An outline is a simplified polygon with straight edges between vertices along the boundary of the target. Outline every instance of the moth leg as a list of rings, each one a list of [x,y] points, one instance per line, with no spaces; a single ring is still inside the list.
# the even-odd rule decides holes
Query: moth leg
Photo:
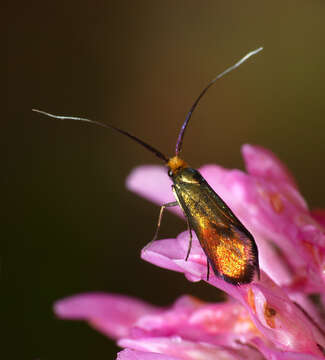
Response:
[[[208,258],[207,261],[207,275],[206,280],[209,281],[210,271],[210,264]]]
[[[185,259],[185,261],[187,261],[189,257],[192,245],[192,229],[190,224],[189,219],[184,210],[182,206],[180,200],[179,202],[177,191],[176,193],[175,187],[176,186],[172,185],[172,189],[175,197],[177,201],[176,203],[180,206],[183,211],[184,214],[186,218],[188,230],[189,230],[190,237],[189,244],[187,252]]]
[[[159,214],[158,222],[157,226],[156,231],[153,238],[146,246],[146,248],[153,242],[157,239],[160,227],[163,214],[165,208],[170,207],[178,206],[178,202],[177,201],[173,202],[167,203],[161,206]]]
[[[186,217],[188,228],[190,236],[189,244],[187,252],[185,259],[185,261],[187,261],[189,257],[192,245],[192,229],[190,225],[188,217]]]

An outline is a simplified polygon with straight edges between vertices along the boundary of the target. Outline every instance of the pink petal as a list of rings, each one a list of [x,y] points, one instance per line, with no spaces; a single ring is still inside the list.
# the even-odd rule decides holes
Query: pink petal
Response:
[[[290,270],[288,261],[284,257],[279,255],[279,252],[270,241],[264,240],[266,239],[255,234],[255,240],[258,245],[259,257],[259,263],[260,269],[268,275],[277,285],[282,286],[288,285],[292,282],[294,277]]]
[[[159,338],[157,337],[153,338],[131,339],[123,339],[119,341],[119,346],[126,347],[140,351],[144,351],[155,352],[177,357],[177,359],[186,360],[195,360],[199,359],[210,360],[222,359],[227,360],[245,360],[249,359],[254,360],[263,360],[263,357],[256,350],[246,347],[239,349],[232,349],[224,347],[215,346],[205,343],[193,342],[185,340],[177,336],[178,337]]]
[[[179,260],[185,259],[184,250],[179,241],[175,239],[167,239],[163,240],[158,240],[148,245],[142,250],[141,254],[141,258],[157,266],[168,269],[173,271],[182,272],[182,267],[179,266],[177,262]]]
[[[296,188],[295,180],[285,165],[270,151],[262,147],[258,146],[254,146],[249,144],[242,145],[242,153],[246,166],[247,172],[251,175],[262,178],[275,183],[282,182],[287,183]]]
[[[236,215],[253,234],[256,240],[263,239],[273,240],[282,251],[286,260],[294,270],[294,274],[303,274],[306,284],[306,291],[313,292],[325,292],[325,233],[323,228],[310,216],[309,212],[283,193],[283,189],[276,184],[249,176],[238,170],[231,171],[215,166],[207,165],[200,170],[202,174],[216,191],[230,207]]]
[[[185,261],[189,242],[189,235],[187,231],[182,233],[175,239],[169,239],[159,240],[149,244],[141,251],[141,258],[160,267],[179,272],[184,272],[184,268],[191,267],[191,272],[185,275],[191,276],[191,281],[197,281],[201,279],[201,268],[202,264],[206,270],[206,258],[195,234],[193,234],[193,241],[190,256],[191,259],[196,261]]]
[[[193,281],[206,280],[207,274],[207,262],[206,257],[195,235],[193,234],[192,246],[189,258],[187,261],[185,260],[189,239],[188,232],[183,232],[175,239],[169,239],[156,241],[145,247],[141,254],[142,258],[147,261],[153,263],[158,266],[184,273],[188,280]],[[209,283],[225,291],[236,298],[241,297],[240,293],[243,287],[237,287],[227,283],[212,274]]]
[[[173,357],[166,355],[157,353],[138,351],[129,349],[125,349],[117,354],[118,355],[116,360],[180,360],[180,358]]]
[[[93,327],[110,337],[116,338],[128,336],[130,329],[137,320],[144,315],[158,312],[159,309],[139,300],[124,296],[98,293],[89,293],[87,294],[75,295],[56,302],[54,306],[54,311],[57,316],[64,319],[70,319],[85,320],[90,323]]]
[[[295,304],[301,309],[303,309],[303,312],[308,315],[312,322],[317,325],[321,332],[325,334],[325,326],[324,315],[323,317],[319,310],[312,301],[309,296],[301,292],[290,292],[288,295],[291,301]],[[284,291],[286,290],[284,287]]]
[[[212,304],[207,304],[189,296],[184,296],[175,302],[171,308],[157,314],[148,315],[138,320],[135,331],[131,333],[137,337],[162,337],[179,336],[185,340],[204,342],[216,345],[220,345],[233,347],[237,347],[239,340],[243,343],[249,343],[252,338],[263,335],[258,330],[250,318],[249,313],[237,302],[232,302]]]
[[[153,165],[146,165],[144,166],[140,166],[132,170],[127,178],[126,183],[126,187],[130,190],[143,197],[159,205],[160,206],[167,203],[176,201],[171,188],[172,182],[167,174],[167,168],[163,166]],[[184,217],[181,209],[178,206],[167,209],[180,216]]]
[[[283,290],[280,288],[262,273],[261,281],[241,286],[233,286],[219,279],[212,274],[208,283],[225,291],[230,295],[239,300],[248,311],[258,329],[265,337],[273,342],[280,349],[288,351],[301,351],[317,355],[320,353],[317,343],[325,347],[325,338],[308,318],[307,318],[297,306],[292,303]],[[172,258],[172,251],[167,254],[169,262],[177,261],[178,266],[182,268],[186,276],[190,279],[191,277],[205,279],[206,270],[204,264],[197,263],[199,253],[203,251],[195,247],[193,250],[194,254],[186,261]],[[160,240],[160,248],[164,249],[163,242],[164,240]],[[185,240],[180,237],[178,241]]]
[[[325,343],[325,339],[324,335],[295,304],[293,304],[283,291],[274,284],[265,282],[265,284],[259,283],[251,285],[247,293],[247,297],[242,299],[244,304],[251,313],[256,325],[266,338],[272,341],[278,349],[285,351],[290,351],[306,353],[320,356],[321,352],[317,344],[319,344],[324,347]]]
[[[253,341],[253,342],[263,354],[267,359],[274,360],[321,360],[325,358],[323,356],[319,356],[313,355],[306,353],[290,351],[282,351],[275,348],[266,346],[260,339],[256,338]]]
[[[188,232],[183,232],[178,236],[176,240],[170,239],[157,241],[152,243],[143,250],[141,256],[146,261],[151,262],[161,267],[181,272],[191,281],[206,280],[207,268],[207,264],[206,257],[197,239],[193,233],[193,239],[191,251],[188,261],[185,261],[189,237]],[[236,298],[240,298],[243,287],[237,287],[227,283],[212,274],[210,277],[209,283],[225,291]],[[159,242],[159,247],[155,244]],[[181,249],[183,249],[183,254],[181,253]]]

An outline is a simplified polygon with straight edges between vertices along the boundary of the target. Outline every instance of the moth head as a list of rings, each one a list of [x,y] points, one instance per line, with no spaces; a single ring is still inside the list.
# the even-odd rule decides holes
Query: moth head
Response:
[[[188,164],[182,159],[178,156],[173,156],[175,157],[170,158],[166,164],[166,165],[168,168],[168,176],[172,178],[173,178],[179,174],[183,169],[188,168]]]
[[[196,170],[191,168],[182,160],[178,158],[181,162],[176,161],[176,167],[173,168],[168,165],[169,169],[168,174],[173,180],[174,182],[186,184],[200,184],[201,175]]]

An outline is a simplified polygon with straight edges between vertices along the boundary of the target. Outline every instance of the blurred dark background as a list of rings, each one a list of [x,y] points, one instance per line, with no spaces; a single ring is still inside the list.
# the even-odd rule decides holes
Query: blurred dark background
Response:
[[[232,168],[244,168],[239,149],[244,142],[259,144],[273,150],[291,169],[311,207],[325,207],[324,179],[325,129],[324,115],[325,1],[226,1],[57,1],[53,2],[35,1],[10,3],[8,20],[9,28],[8,89],[9,115],[5,116],[3,177],[4,183],[4,228],[1,259],[1,278],[7,334],[13,341],[9,358],[40,359],[114,359],[117,349],[113,342],[82,323],[56,320],[52,311],[53,301],[72,294],[91,291],[101,291],[133,295],[157,304],[169,304],[182,293],[189,293],[212,302],[221,295],[204,284],[190,284],[183,276],[147,264],[139,258],[140,249],[153,237],[159,208],[125,190],[125,179],[132,168],[141,164],[159,163],[150,153],[118,134],[82,123],[53,120],[31,112],[33,106],[58,114],[78,115],[112,123],[137,135],[171,156],[180,126],[193,101],[207,82],[250,50],[264,45],[265,50],[219,82],[202,101],[193,118],[184,142],[184,156],[194,167],[213,162]],[[182,221],[169,214],[164,219],[161,237],[173,236],[186,227]]]

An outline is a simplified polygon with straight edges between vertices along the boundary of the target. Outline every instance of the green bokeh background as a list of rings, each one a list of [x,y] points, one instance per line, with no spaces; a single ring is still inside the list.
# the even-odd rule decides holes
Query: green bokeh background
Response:
[[[55,113],[85,116],[114,124],[139,136],[169,155],[173,154],[177,133],[192,102],[209,80],[251,50],[263,45],[265,50],[218,83],[201,102],[186,135],[183,155],[194,168],[206,163],[217,163],[230,168],[244,168],[239,149],[243,143],[259,144],[272,150],[291,168],[310,207],[325,207],[324,179],[325,127],[324,119],[325,1],[228,1],[58,1],[52,2],[34,1],[9,4],[9,39],[8,80],[9,116],[4,119],[5,160],[3,164],[5,226],[2,240],[1,275],[7,335],[13,342],[10,348],[10,358],[39,359],[114,359],[117,348],[113,342],[82,323],[57,320],[52,313],[53,301],[71,294],[90,291],[103,291],[133,295],[157,304],[169,304],[182,293],[189,293],[210,301],[218,300],[220,293],[204,284],[191,284],[181,275],[154,267],[139,258],[140,249],[153,237],[159,208],[125,190],[125,179],[132,168],[141,164],[159,163],[150,153],[118,134],[85,124],[52,120],[31,112],[33,106]],[[168,214],[164,219],[161,237],[173,236],[186,227],[182,221]]]

